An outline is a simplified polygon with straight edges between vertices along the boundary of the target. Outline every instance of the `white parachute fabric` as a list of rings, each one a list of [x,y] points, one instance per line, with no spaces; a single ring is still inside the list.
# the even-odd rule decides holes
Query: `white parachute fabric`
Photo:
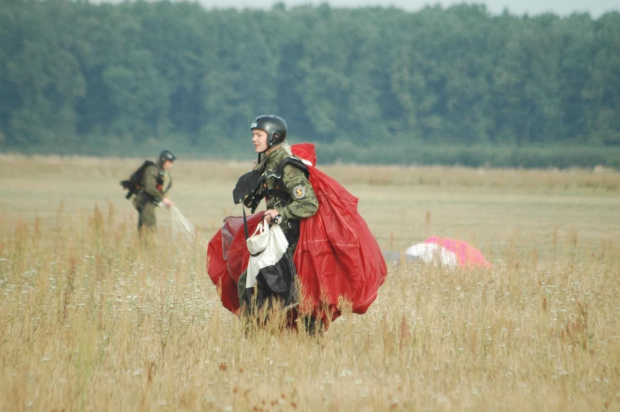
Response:
[[[435,266],[454,267],[458,266],[458,260],[456,254],[443,248],[437,244],[431,243],[418,243],[408,248],[405,252],[406,256],[415,259],[419,259],[427,263],[433,263]]]

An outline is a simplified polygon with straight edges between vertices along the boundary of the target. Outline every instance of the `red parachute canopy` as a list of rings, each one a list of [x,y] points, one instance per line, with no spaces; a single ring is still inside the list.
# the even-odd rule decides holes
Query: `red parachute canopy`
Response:
[[[293,154],[308,162],[309,178],[319,203],[319,210],[312,218],[301,220],[300,236],[294,259],[302,286],[304,310],[312,309],[316,317],[332,320],[339,316],[340,312],[338,306],[341,300],[351,305],[351,311],[362,315],[376,298],[378,289],[385,280],[387,270],[383,255],[373,235],[357,210],[358,199],[335,180],[314,167],[316,158],[313,144],[292,145]]]
[[[378,244],[357,209],[358,199],[352,195],[340,184],[314,167],[316,159],[314,144],[300,144],[292,146],[293,154],[305,161],[309,170],[309,180],[313,187],[319,203],[318,212],[310,218],[301,220],[299,241],[294,257],[302,290],[301,313],[313,313],[315,317],[330,321],[338,318],[343,304],[349,306],[354,313],[364,314],[376,298],[378,289],[384,281],[387,274],[386,264]],[[237,290],[238,278],[247,266],[249,258],[244,235],[242,217],[227,218],[223,226],[210,241],[208,246],[207,272],[218,289],[223,305],[234,313],[238,313],[239,305]],[[252,232],[264,215],[260,213],[248,217],[248,233]]]
[[[240,307],[237,288],[239,278],[248,265],[250,255],[246,243],[242,217],[228,217],[221,228],[213,237],[207,245],[207,271],[212,281],[217,287],[223,306],[237,315]],[[265,212],[260,212],[247,217],[248,233],[254,233],[258,224],[263,218]]]
[[[477,267],[492,268],[492,265],[487,261],[482,253],[476,248],[464,241],[448,238],[444,238],[436,236],[432,236],[425,240],[425,243],[430,244],[435,244],[455,254],[459,266],[464,267]]]

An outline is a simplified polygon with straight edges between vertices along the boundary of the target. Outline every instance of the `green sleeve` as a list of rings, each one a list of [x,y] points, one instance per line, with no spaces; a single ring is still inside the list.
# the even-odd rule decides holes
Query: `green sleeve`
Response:
[[[285,165],[283,172],[283,176],[282,180],[286,190],[292,200],[288,205],[279,211],[284,221],[291,219],[301,219],[311,217],[317,212],[319,205],[312,186],[306,177],[304,171],[292,165]]]

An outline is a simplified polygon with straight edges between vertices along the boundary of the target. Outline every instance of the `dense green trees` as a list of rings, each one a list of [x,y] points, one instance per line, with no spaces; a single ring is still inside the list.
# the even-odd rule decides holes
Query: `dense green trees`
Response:
[[[428,7],[414,14],[391,8],[332,9],[328,5],[287,8],[279,4],[271,10],[205,10],[196,3],[130,1],[117,5],[61,0],[0,0],[0,142],[6,151],[105,154],[136,154],[136,150],[164,145],[194,155],[227,156],[249,152],[248,125],[257,114],[276,113],[288,120],[293,140],[315,141],[328,162],[338,159],[371,162],[395,162],[530,165],[532,147],[547,147],[539,153],[553,153],[554,146],[584,154],[567,164],[553,155],[534,162],[533,166],[620,165],[620,13],[609,13],[595,20],[582,13],[563,18],[548,14],[534,17],[509,15],[491,16],[483,6]]]

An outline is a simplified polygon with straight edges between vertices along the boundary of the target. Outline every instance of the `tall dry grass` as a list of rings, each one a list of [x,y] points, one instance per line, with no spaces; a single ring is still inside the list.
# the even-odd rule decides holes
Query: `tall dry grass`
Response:
[[[557,211],[520,192],[511,194],[539,225],[549,220],[549,237],[541,240],[533,229],[525,225],[519,234],[489,225],[462,231],[484,240],[495,236],[499,247],[492,252],[493,270],[449,270],[402,261],[390,262],[388,277],[367,315],[345,314],[320,338],[275,329],[246,334],[236,318],[221,307],[217,293],[205,272],[205,243],[227,208],[217,206],[229,193],[193,204],[195,195],[182,194],[194,181],[190,175],[174,189],[188,210],[213,214],[201,224],[194,243],[174,238],[160,210],[160,231],[148,241],[136,235],[134,218],[120,201],[100,202],[88,194],[72,203],[60,202],[51,210],[22,215],[14,209],[28,209],[33,194],[0,209],[0,411],[139,410],[373,411],[377,410],[462,411],[595,411],[620,410],[620,309],[618,305],[620,254],[616,224],[604,213],[608,205],[618,205],[617,189],[612,187],[601,195],[600,220],[590,220],[591,230],[573,225],[553,231]],[[383,212],[408,187],[405,183],[347,183],[360,197],[368,223],[386,248],[391,237],[398,237],[398,218]],[[443,196],[445,203],[420,206],[416,229],[445,231],[443,208],[457,215],[459,202],[473,202],[453,183],[450,190],[454,198],[433,189],[425,194]],[[81,173],[100,183],[111,178],[101,165],[87,163]],[[566,208],[582,197],[593,202],[590,191],[560,188],[559,199],[569,198]],[[475,194],[484,198],[466,212],[472,214],[492,198],[506,195],[489,187]],[[87,188],[66,167],[81,169],[66,159],[61,172],[73,187]],[[68,190],[60,177],[57,189],[65,199],[79,195]],[[547,245],[548,254],[522,245],[521,241]],[[502,203],[497,203],[509,219],[519,215]],[[17,196],[19,191],[6,184],[0,193]],[[236,164],[231,172],[221,172],[222,187],[230,186],[225,173],[236,174]],[[527,192],[548,190],[532,181]],[[202,173],[196,165],[196,182],[204,182]],[[211,179],[212,193],[217,193],[218,182]],[[202,209],[204,201],[214,205],[210,210]],[[486,217],[493,216],[493,209],[484,209]],[[426,190],[417,183],[414,192]]]

